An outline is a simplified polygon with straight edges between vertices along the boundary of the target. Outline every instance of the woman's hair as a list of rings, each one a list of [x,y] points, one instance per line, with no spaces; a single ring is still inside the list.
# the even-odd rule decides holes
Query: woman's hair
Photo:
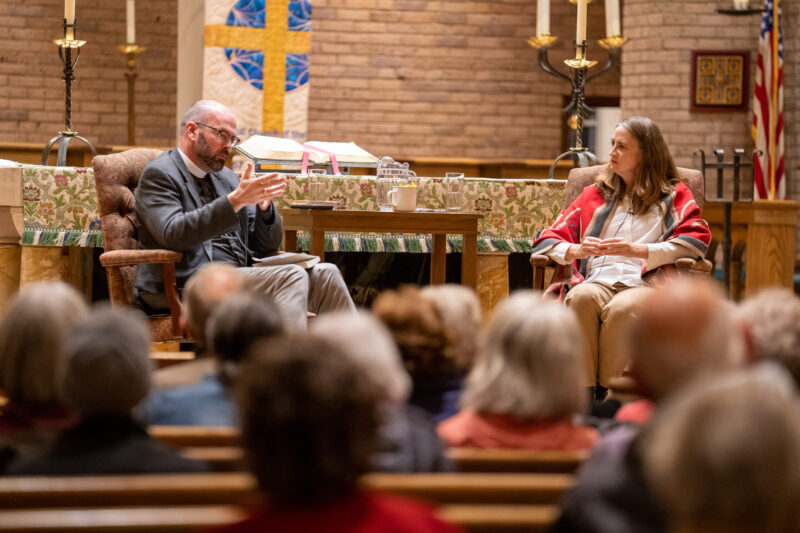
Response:
[[[599,174],[596,180],[596,185],[607,201],[613,198],[620,200],[627,195],[630,195],[631,207],[635,214],[643,214],[654,204],[658,202],[663,196],[672,192],[679,180],[678,173],[670,152],[657,125],[649,118],[633,116],[625,119],[618,124],[630,133],[638,144],[640,160],[634,174],[634,178],[630,192],[621,177],[607,169]]]
[[[311,331],[337,346],[362,368],[379,390],[383,399],[393,402],[403,403],[408,400],[411,389],[411,379],[403,364],[400,354],[390,333],[384,325],[373,316],[365,312],[354,315],[348,312],[335,312],[325,314],[311,321],[309,325]]]
[[[258,341],[248,352],[235,387],[241,417],[243,445],[252,471],[270,500],[281,505],[304,506],[323,503],[355,491],[358,478],[369,469],[376,446],[379,418],[376,388],[359,367],[333,344],[312,333]]]
[[[795,532],[800,522],[800,408],[792,381],[778,365],[764,366],[696,384],[662,407],[656,417],[637,442],[642,449],[645,479],[678,532],[753,532],[774,533]]]
[[[426,286],[421,289],[421,296],[433,302],[438,309],[446,327],[456,334],[454,356],[457,363],[463,368],[470,368],[476,355],[480,338],[482,322],[482,313],[480,301],[474,290],[461,285],[451,284],[438,284]]]
[[[582,412],[585,402],[583,354],[584,347],[582,333],[573,311],[556,302],[543,299],[541,293],[532,291],[519,291],[498,305],[492,317],[485,343],[468,378],[462,402],[462,407],[486,413],[509,414],[530,419],[563,418]]]
[[[414,286],[403,286],[398,291],[390,290],[382,292],[375,300],[372,310],[374,315],[386,325],[395,340],[408,371],[414,379],[425,378],[450,377],[461,373],[461,368],[457,362],[458,340],[456,332],[447,326],[442,317],[440,309],[429,299],[422,297],[418,288]]]
[[[11,400],[24,405],[44,407],[62,405],[61,382],[64,370],[63,347],[65,339],[70,330],[88,315],[88,307],[81,296],[70,286],[61,282],[35,284],[24,288],[9,302],[0,327],[0,387]]]

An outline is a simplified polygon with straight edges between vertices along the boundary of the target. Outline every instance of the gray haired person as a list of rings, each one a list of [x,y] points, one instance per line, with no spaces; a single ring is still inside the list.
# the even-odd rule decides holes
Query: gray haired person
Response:
[[[133,420],[132,411],[139,401],[148,393],[150,386],[150,366],[148,355],[151,336],[148,326],[140,314],[129,310],[110,308],[103,306],[93,310],[85,321],[74,328],[64,345],[65,365],[63,387],[65,400],[79,413],[81,420],[75,427],[62,432],[50,450],[43,455],[13,464],[9,470],[11,475],[67,475],[178,472],[206,472],[205,465],[182,457],[149,436],[143,427]]]

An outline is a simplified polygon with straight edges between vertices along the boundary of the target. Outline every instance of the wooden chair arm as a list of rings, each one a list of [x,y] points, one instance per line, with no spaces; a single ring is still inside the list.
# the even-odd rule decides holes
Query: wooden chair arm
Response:
[[[121,266],[145,264],[176,263],[182,259],[182,253],[164,249],[151,249],[147,250],[117,250],[106,252],[100,255],[99,259],[102,266],[106,267],[113,266]]]
[[[712,270],[712,265],[710,261],[706,259],[680,258],[675,263],[675,268],[680,272],[703,273],[710,273]]]
[[[538,266],[543,267],[554,267],[558,265],[550,258],[546,255],[542,254],[532,254],[530,258],[530,262],[534,267]]]

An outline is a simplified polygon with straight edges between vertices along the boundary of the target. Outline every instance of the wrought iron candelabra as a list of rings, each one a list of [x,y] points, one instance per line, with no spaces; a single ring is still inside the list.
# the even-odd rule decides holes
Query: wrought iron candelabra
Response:
[[[77,34],[77,18],[72,24],[68,24],[66,17],[63,21],[64,38],[52,41],[59,48],[59,56],[63,66],[63,80],[65,84],[65,111],[64,115],[65,129],[49,141],[42,153],[42,164],[47,166],[49,155],[53,146],[58,142],[57,166],[66,166],[66,159],[69,142],[74,138],[83,142],[89,147],[93,155],[97,155],[96,149],[86,138],[79,136],[77,131],[73,131],[71,122],[72,112],[71,104],[72,94],[72,83],[75,79],[74,70],[80,54],[80,49],[87,41],[74,39]]]
[[[586,59],[587,41],[578,42],[574,41],[576,52],[575,58],[563,61],[570,68],[569,73],[565,74],[552,66],[549,60],[549,49],[558,38],[548,33],[544,33],[528,40],[529,44],[538,50],[538,62],[543,71],[553,76],[570,82],[572,89],[569,104],[562,109],[562,114],[574,113],[576,134],[575,145],[557,157],[550,168],[548,177],[552,179],[558,162],[567,157],[575,156],[579,163],[580,167],[588,167],[590,161],[595,165],[598,161],[597,157],[583,145],[584,119],[594,111],[585,104],[585,84],[616,66],[620,62],[621,48],[628,40],[618,35],[612,35],[600,40],[599,44],[608,50],[608,60],[604,66],[592,75],[588,75],[588,69],[596,65],[597,61]]]

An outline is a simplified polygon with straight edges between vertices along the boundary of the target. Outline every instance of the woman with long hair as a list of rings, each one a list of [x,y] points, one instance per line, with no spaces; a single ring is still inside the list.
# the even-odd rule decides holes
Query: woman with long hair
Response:
[[[612,136],[608,164],[593,184],[586,187],[573,203],[561,212],[552,226],[544,230],[534,244],[533,253],[546,255],[561,265],[574,265],[571,279],[558,279],[551,290],[561,293],[566,304],[576,312],[587,341],[586,372],[587,386],[607,386],[610,379],[621,374],[626,362],[625,333],[626,323],[648,290],[648,274],[681,258],[704,258],[710,240],[710,232],[691,191],[680,179],[669,150],[658,127],[652,120],[642,117],[630,117],[619,123]]]

